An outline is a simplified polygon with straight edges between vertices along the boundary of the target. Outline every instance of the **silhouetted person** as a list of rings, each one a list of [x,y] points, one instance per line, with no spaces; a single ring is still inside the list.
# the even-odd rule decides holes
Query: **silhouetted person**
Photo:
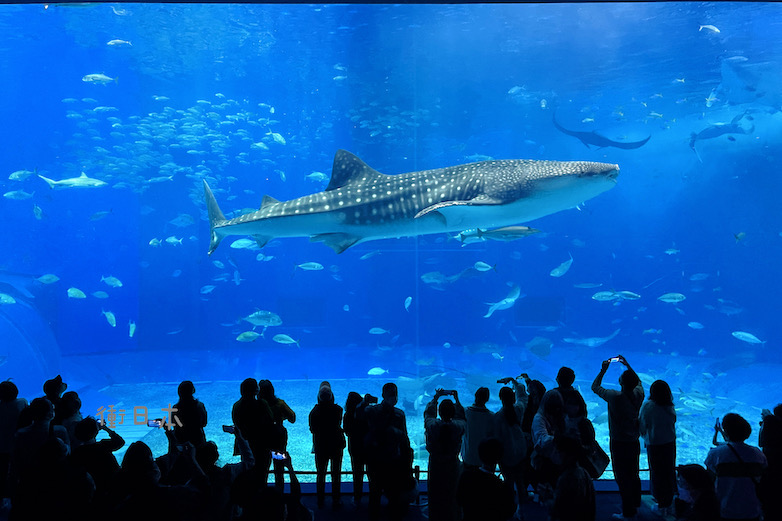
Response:
[[[478,451],[481,442],[486,439],[493,436],[494,432],[494,413],[487,408],[485,404],[489,401],[490,393],[488,387],[481,387],[476,390],[474,403],[465,409],[465,432],[462,441],[462,447],[461,452],[462,460],[466,468],[471,467],[477,468],[481,466],[481,461]]]
[[[782,520],[782,494],[778,493],[782,490],[782,403],[774,408],[773,413],[764,409],[759,436],[759,445],[767,459],[768,466],[761,479],[761,500],[763,504],[764,515],[767,520]]]
[[[37,462],[24,473],[12,502],[12,508],[9,515],[9,521],[69,519],[91,520],[92,518],[89,508],[95,490],[93,478],[83,469],[71,464],[67,458],[67,445],[58,437],[52,436],[47,438],[39,448]]]
[[[556,438],[564,436],[566,431],[565,421],[564,404],[561,393],[555,390],[550,390],[544,394],[541,404],[532,424],[532,434],[534,453],[532,464],[536,471],[539,482],[537,489],[541,503],[550,508],[553,499],[554,489],[562,469],[563,461],[562,456],[555,442]]]
[[[283,468],[288,474],[290,482],[290,494],[284,494],[278,490],[276,486],[267,486],[265,479],[261,479],[261,473],[252,470],[241,473],[236,479],[231,487],[230,495],[232,503],[241,508],[241,515],[234,518],[238,521],[311,521],[314,517],[312,512],[301,503],[301,487],[292,465],[290,455],[286,453],[285,458],[281,460]]]
[[[50,401],[54,407],[55,415],[53,422],[55,425],[59,425],[64,417],[63,414],[64,412],[60,406],[63,394],[67,388],[67,384],[63,382],[61,375],[57,375],[54,379],[48,380],[43,384],[44,397]]]
[[[554,490],[554,500],[550,518],[553,521],[594,521],[596,516],[596,498],[592,479],[586,470],[579,465],[579,460],[584,457],[584,450],[578,439],[570,436],[558,436],[555,441],[556,448],[561,456],[561,472],[557,480]]]
[[[180,400],[173,407],[177,410],[173,414],[177,419],[172,418],[173,430],[179,444],[183,444],[189,442],[198,447],[206,441],[204,432],[204,428],[207,424],[207,412],[204,404],[194,397],[195,391],[195,386],[191,381],[185,380],[179,384],[177,392]]]
[[[672,512],[672,504],[676,489],[676,476],[675,472],[676,458],[676,415],[671,390],[667,383],[661,380],[655,380],[650,387],[648,400],[642,405],[639,415],[639,427],[646,447],[650,471],[650,482],[652,494],[657,503],[655,509],[664,516]]]
[[[13,493],[14,487],[17,483],[29,477],[29,473],[33,472],[41,466],[40,455],[40,449],[50,438],[55,437],[62,441],[67,451],[69,442],[67,431],[61,426],[51,424],[54,417],[54,407],[47,398],[35,398],[28,408],[32,422],[29,426],[18,429],[15,435],[9,475],[10,485]]]
[[[427,452],[429,452],[428,471],[428,493],[429,519],[435,521],[459,521],[459,512],[456,502],[456,491],[463,464],[458,458],[462,444],[462,437],[465,431],[465,411],[459,401],[457,391],[447,391],[437,388],[432,399],[427,405],[424,412],[424,420]],[[439,398],[451,395],[455,401],[445,400],[439,403],[439,419],[437,419]]]
[[[124,439],[103,423],[99,424],[94,418],[88,417],[76,424],[74,432],[75,437],[79,444],[72,452],[70,456],[71,462],[75,465],[82,468],[91,475],[95,483],[96,494],[95,499],[98,509],[104,508],[107,504],[107,499],[112,485],[120,468],[118,463],[113,453],[123,447],[125,443]],[[103,430],[109,435],[108,439],[95,441],[99,430]]]
[[[5,498],[10,497],[10,492],[8,486],[8,479],[10,463],[14,439],[20,414],[27,406],[27,400],[23,398],[18,398],[18,388],[13,382],[7,380],[0,383],[0,503]]]
[[[110,519],[122,521],[135,521],[148,518],[152,512],[159,519],[188,521],[203,518],[206,494],[208,490],[204,474],[195,462],[195,448],[189,443],[183,446],[181,458],[190,464],[199,479],[191,479],[189,485],[167,486],[160,484],[160,472],[150,449],[144,442],[136,441],[129,446],[123,458],[120,472],[117,477],[118,485],[124,493],[110,514]]]
[[[217,462],[220,456],[215,442],[208,441],[196,448],[196,461],[208,480],[208,492],[206,498],[205,517],[211,521],[231,521],[233,512],[233,508],[230,498],[230,487],[240,474],[253,468],[255,461],[248,443],[241,435],[239,430],[229,426],[228,431],[235,436],[235,441],[241,456],[241,461],[237,463],[229,463],[218,467]]]
[[[43,387],[44,396],[41,398],[46,398],[52,405],[55,412],[55,416],[52,420],[54,425],[58,425],[61,418],[61,413],[57,414],[57,407],[60,403],[61,397],[67,388],[67,384],[62,381],[62,377],[59,375],[54,378],[44,382]],[[28,405],[21,413],[17,424],[17,428],[27,427],[33,422],[32,416],[33,414]]]
[[[562,395],[564,406],[566,430],[569,436],[580,439],[580,426],[581,420],[587,417],[587,410],[585,402],[580,392],[572,386],[575,381],[575,373],[571,368],[562,366],[559,370],[556,379],[558,386],[554,389]]]
[[[751,433],[751,426],[743,417],[734,413],[727,413],[722,420],[722,427],[726,440],[725,444],[710,449],[705,461],[705,467],[717,476],[715,484],[717,497],[720,503],[720,514],[722,519],[758,520],[761,516],[762,508],[757,493],[758,483],[767,465],[766,456],[756,447],[745,444]]]
[[[59,424],[63,426],[68,433],[71,452],[82,443],[75,435],[75,430],[76,426],[83,418],[80,409],[82,404],[78,394],[74,391],[68,391],[63,394],[60,404],[61,414],[61,419]]]
[[[269,432],[270,447],[272,451],[283,453],[287,452],[288,432],[284,425],[284,420],[294,424],[296,420],[296,414],[287,404],[284,400],[276,397],[274,388],[272,382],[268,380],[259,380],[259,399],[265,400],[272,412],[273,424]],[[276,487],[281,492],[284,485],[284,463],[280,460],[272,459]]]
[[[481,441],[478,448],[479,457],[482,463],[480,467],[470,467],[465,469],[460,478],[457,490],[457,502],[462,507],[463,515],[463,521],[506,521],[512,517],[516,509],[513,486],[495,475],[496,467],[503,454],[502,442],[496,438],[491,437]]]
[[[363,398],[358,393],[351,391],[348,395],[346,402],[343,419],[343,429],[347,439],[347,447],[350,456],[353,480],[353,504],[358,507],[363,496],[363,481],[366,470],[366,464],[364,442],[368,430],[368,426],[365,411],[366,406],[370,404],[370,399],[375,401],[371,403],[376,403],[378,399],[368,394]]]
[[[395,406],[398,400],[398,391],[395,384],[388,382],[383,387],[381,403],[366,408],[368,431],[365,441],[370,496],[369,501],[369,517],[371,521],[378,519],[380,515],[381,495],[387,495],[390,518],[397,521],[403,517],[407,506],[405,493],[411,488],[411,470],[413,455],[407,431],[405,413]]]
[[[232,406],[232,420],[236,428],[240,430],[242,437],[248,442],[255,460],[256,471],[268,473],[271,457],[271,449],[269,441],[269,433],[272,428],[273,420],[272,412],[266,401],[257,399],[259,388],[257,381],[252,378],[247,378],[240,385],[241,398]],[[239,455],[239,449],[235,444],[234,455]]]
[[[327,467],[331,463],[332,497],[332,508],[337,509],[341,506],[341,465],[346,442],[342,427],[342,407],[334,403],[334,397],[329,382],[322,382],[319,388],[317,402],[309,414],[309,427],[312,435],[316,469],[316,490],[318,507],[323,508],[325,501],[325,491]]]
[[[533,440],[532,429],[533,421],[539,409],[542,399],[546,392],[545,386],[538,380],[530,379],[526,373],[521,374],[527,387],[528,397],[528,401],[524,411],[524,415],[522,419],[522,431],[524,432],[527,443],[527,453],[524,459],[524,475],[525,485],[531,485],[536,489],[539,482],[539,478],[535,469],[531,463],[531,458],[533,451]]]
[[[521,427],[521,423],[528,398],[525,387],[512,377],[498,379],[498,383],[511,384],[513,388],[507,387],[500,388],[499,397],[503,407],[494,415],[494,435],[503,443],[503,455],[499,463],[500,469],[505,480],[515,486],[518,503],[518,517],[520,517],[521,506],[527,498],[524,476],[524,461],[527,454],[527,439]]]
[[[703,466],[696,464],[688,464],[677,467],[678,475],[677,481],[678,487],[678,496],[675,501],[675,515],[678,521],[716,521],[720,519],[719,503],[715,491],[713,477]]]
[[[610,360],[603,361],[601,369],[592,384],[592,391],[607,402],[611,460],[616,483],[619,489],[622,502],[622,514],[614,514],[615,519],[633,518],[641,504],[641,485],[639,473],[640,444],[639,440],[640,434],[638,416],[644,397],[642,384],[636,373],[623,356],[619,355],[616,360],[628,368],[619,377],[620,391],[603,388],[601,384],[604,376],[611,364]]]

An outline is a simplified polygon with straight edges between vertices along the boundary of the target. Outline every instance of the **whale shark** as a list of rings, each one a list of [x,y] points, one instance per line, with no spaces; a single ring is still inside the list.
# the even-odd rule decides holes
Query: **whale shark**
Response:
[[[213,253],[224,236],[249,235],[262,247],[271,239],[281,237],[309,237],[311,241],[322,242],[339,254],[355,244],[377,239],[407,237],[477,228],[486,229],[508,226],[536,219],[575,206],[615,186],[620,167],[615,164],[580,161],[519,160],[492,160],[389,176],[376,171],[350,152],[338,149],[334,158],[331,178],[326,190],[287,201],[279,201],[267,195],[263,199],[259,210],[228,219],[224,216],[206,180],[203,184],[210,228],[209,255]]]

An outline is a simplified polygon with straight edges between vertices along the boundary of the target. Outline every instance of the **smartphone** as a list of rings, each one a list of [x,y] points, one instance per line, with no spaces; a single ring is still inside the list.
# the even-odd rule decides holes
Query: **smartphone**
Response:
[[[617,362],[621,359],[618,356],[617,357],[613,357],[609,358],[609,362]]]
[[[147,423],[148,427],[158,428],[161,427],[162,423],[160,419],[155,419],[151,420],[148,420]]]
[[[282,453],[274,451],[271,452],[273,460],[282,460],[286,459],[286,455],[283,453]]]
[[[231,425],[223,425],[222,428],[223,431],[227,433],[234,434],[235,432],[235,426]]]
[[[96,421],[99,429],[103,427],[104,423],[105,422],[101,419],[97,419]]]

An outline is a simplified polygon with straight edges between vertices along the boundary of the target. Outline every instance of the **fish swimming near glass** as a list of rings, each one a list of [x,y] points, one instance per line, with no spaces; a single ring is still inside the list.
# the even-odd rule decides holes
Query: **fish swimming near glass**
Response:
[[[338,254],[356,244],[371,240],[452,232],[475,228],[487,229],[508,226],[536,219],[575,206],[612,188],[619,174],[619,165],[583,161],[494,160],[395,175],[386,175],[376,171],[350,152],[339,150],[335,155],[330,183],[324,191],[283,202],[264,195],[260,209],[231,219],[224,216],[208,184],[204,179],[204,190],[210,225],[210,243],[208,253],[213,253],[223,238],[232,235],[250,235],[260,246],[277,237],[310,237],[311,242],[324,242]]]

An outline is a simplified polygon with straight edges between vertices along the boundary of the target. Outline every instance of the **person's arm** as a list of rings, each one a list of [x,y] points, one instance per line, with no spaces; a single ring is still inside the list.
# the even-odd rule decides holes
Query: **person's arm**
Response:
[[[606,390],[602,386],[602,382],[603,378],[607,371],[609,367],[611,362],[608,360],[604,360],[602,363],[601,370],[595,378],[592,384],[591,388],[594,393],[603,398]]]
[[[726,438],[723,431],[721,425],[719,418],[715,421],[714,432],[712,443],[715,446],[723,445],[725,442],[719,442],[717,438],[720,433],[722,436],[724,440]]]
[[[516,398],[516,404],[526,408],[528,401],[528,395],[524,384],[520,383],[515,378],[511,380]]]
[[[455,411],[454,419],[459,420],[466,421],[465,410],[463,406],[460,402],[458,395],[458,393],[455,389],[453,392]]]
[[[424,412],[424,416],[425,424],[428,425],[432,422],[437,419],[437,409],[439,398],[445,394],[442,388],[437,388],[433,397],[427,404]]]
[[[102,423],[98,430],[104,430],[108,434],[109,438],[108,440],[102,440],[103,443],[107,445],[109,449],[113,452],[117,451],[125,445],[125,440],[113,430],[108,427],[107,425]]]
[[[282,408],[282,415],[283,419],[287,419],[291,424],[295,423],[296,419],[296,415],[294,411],[290,408],[286,402],[282,400],[280,401]]]
[[[234,428],[234,433],[239,451],[240,455],[240,460],[246,469],[252,468],[255,464],[255,459],[248,442],[242,435],[239,429]]]

